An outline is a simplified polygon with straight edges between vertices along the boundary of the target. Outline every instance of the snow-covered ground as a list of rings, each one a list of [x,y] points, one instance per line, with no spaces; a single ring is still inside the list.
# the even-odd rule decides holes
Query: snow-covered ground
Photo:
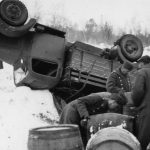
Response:
[[[4,69],[0,70],[0,150],[27,150],[27,145],[29,129],[49,125],[58,120],[59,118],[57,111],[54,105],[51,93],[47,90],[31,90],[30,88],[26,87],[20,87],[16,88],[13,82],[13,76],[12,67],[6,64],[4,64]]]

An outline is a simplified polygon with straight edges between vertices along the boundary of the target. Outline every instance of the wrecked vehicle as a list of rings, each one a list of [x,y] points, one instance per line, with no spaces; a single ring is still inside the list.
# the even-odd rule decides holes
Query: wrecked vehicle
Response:
[[[34,18],[27,20],[27,10],[23,3],[17,0],[5,0],[1,2],[0,9],[0,42],[0,59],[14,67],[14,81],[16,86],[25,85],[29,86],[34,89],[53,89],[58,86],[59,87],[62,82],[63,85],[68,84],[78,84],[87,83],[87,85],[92,85],[98,88],[105,89],[105,83],[107,78],[109,74],[125,60],[131,61],[135,61],[140,58],[143,52],[143,47],[141,42],[138,38],[133,35],[125,35],[120,38],[114,45],[111,49],[102,49],[95,47],[91,45],[80,42],[70,43],[66,41],[65,36],[65,32],[57,30],[53,28],[45,26],[36,22]],[[19,78],[19,73],[23,74]],[[69,83],[65,81],[70,79]]]
[[[59,99],[63,99],[67,103],[81,96],[96,92],[101,92],[106,91],[105,84],[106,86],[106,81],[110,73],[125,61],[129,61],[134,62],[142,56],[143,50],[143,46],[140,40],[133,35],[129,34],[123,36],[115,42],[112,48],[101,49],[97,47],[78,41],[71,43],[67,42],[65,38],[65,32],[40,24],[36,22],[36,19],[32,18],[28,20],[28,12],[23,3],[18,0],[3,0],[0,4],[0,60],[13,66],[14,82],[16,86],[28,86],[34,89],[48,89],[56,96],[58,106],[60,103]],[[94,116],[87,128],[87,138],[89,142],[86,149],[90,150],[99,149],[100,143],[106,143],[100,148],[103,150],[113,146],[113,150],[118,150],[121,146],[123,150],[131,149],[136,150],[140,149],[137,141],[132,140],[132,136],[127,137],[130,134],[123,130],[117,130],[117,128],[108,128],[108,133],[112,133],[110,139],[106,140],[111,142],[98,141],[94,138],[99,139],[99,136],[105,136],[103,134],[99,135],[99,132],[103,131],[103,127],[101,128],[103,121],[111,119],[112,123],[111,126],[118,126],[126,121],[133,120],[133,118],[129,116],[118,114],[101,114],[103,115]],[[61,126],[40,128],[30,131],[31,136],[30,137],[29,150],[35,150],[37,145],[36,141],[36,137],[42,136],[42,139],[54,137],[41,143],[38,147],[39,150],[43,149],[47,150],[52,148],[54,149],[65,149],[68,147],[71,149],[83,149],[82,142],[83,141],[77,142],[81,138],[77,126],[65,126]],[[111,140],[115,138],[117,131],[119,135],[125,135],[127,144],[122,141],[117,142],[121,136],[117,137],[116,141]],[[134,78],[134,72],[130,75]],[[107,128],[110,124],[110,121],[106,126]],[[46,132],[47,129],[53,132]],[[54,143],[49,143],[54,140],[56,140]],[[67,144],[63,148],[62,147],[63,144]],[[56,143],[62,143],[58,146]],[[131,126],[129,131],[132,132]],[[97,128],[92,130],[91,127]],[[95,136],[91,137],[92,133]],[[48,128],[54,128],[52,130]],[[133,141],[133,143],[128,142]],[[61,129],[57,128],[61,127]],[[96,143],[92,142],[96,141]]]

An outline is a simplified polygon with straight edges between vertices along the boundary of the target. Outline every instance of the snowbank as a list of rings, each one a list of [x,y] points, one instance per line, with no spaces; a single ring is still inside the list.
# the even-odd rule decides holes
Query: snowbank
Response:
[[[0,150],[27,150],[27,144],[29,129],[35,128],[37,127],[46,126],[55,123],[59,118],[58,114],[53,102],[52,94],[47,90],[31,90],[30,88],[26,87],[20,87],[16,88],[13,83],[12,70],[11,66],[7,66],[5,63],[3,70],[0,70]]]

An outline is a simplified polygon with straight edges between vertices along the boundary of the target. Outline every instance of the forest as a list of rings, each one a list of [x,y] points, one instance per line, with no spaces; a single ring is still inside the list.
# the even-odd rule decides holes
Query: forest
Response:
[[[114,30],[114,28],[109,22],[105,21],[102,22],[98,24],[93,18],[89,19],[81,30],[81,28],[79,28],[78,24],[72,24],[69,20],[64,17],[61,16],[61,17],[53,15],[51,20],[47,22],[47,24],[46,25],[66,32],[66,40],[70,42],[79,41],[99,46],[102,42],[103,43],[107,45],[113,45],[114,42],[120,37],[125,34],[133,34],[139,38],[140,38],[142,42],[144,47],[146,47],[150,45],[150,34],[145,28],[144,32],[142,29],[143,28],[138,25],[130,30],[128,32],[123,29],[118,29],[118,30],[117,34]],[[37,21],[40,20],[40,16],[36,17]]]

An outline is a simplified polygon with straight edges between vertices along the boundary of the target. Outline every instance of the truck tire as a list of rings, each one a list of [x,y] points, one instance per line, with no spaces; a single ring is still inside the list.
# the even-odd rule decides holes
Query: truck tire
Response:
[[[28,13],[27,9],[23,3],[18,0],[3,0],[0,4],[0,17],[7,23],[12,26],[19,26],[23,25],[26,21],[28,17]]]
[[[143,45],[140,39],[133,35],[129,34],[122,36],[118,41],[118,43],[117,43],[120,47],[122,55],[128,60],[133,62],[134,61],[138,60],[142,55],[143,53]]]

